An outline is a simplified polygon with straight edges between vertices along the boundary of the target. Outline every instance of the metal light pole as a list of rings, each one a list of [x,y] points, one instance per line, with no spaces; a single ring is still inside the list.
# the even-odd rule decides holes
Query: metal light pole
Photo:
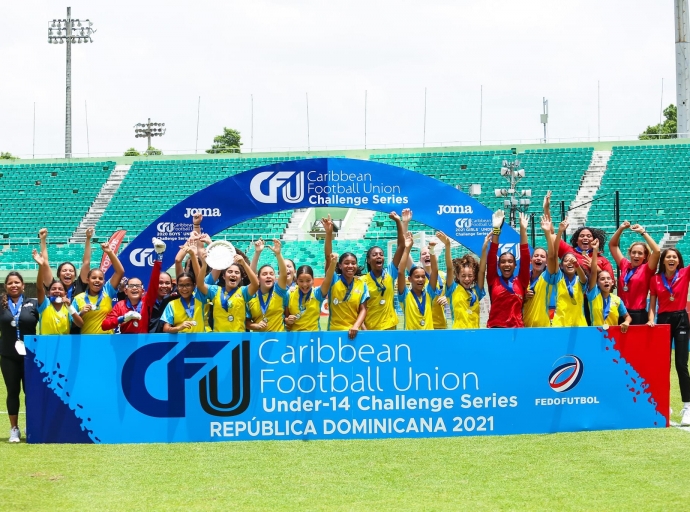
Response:
[[[527,189],[519,191],[517,189],[518,183],[525,177],[525,173],[524,169],[520,169],[521,161],[517,159],[512,161],[504,160],[501,170],[501,175],[509,182],[509,189],[495,189],[495,197],[511,197],[504,200],[504,206],[509,209],[509,222],[512,227],[516,227],[517,213],[527,211],[531,202],[531,189]],[[516,199],[516,196],[521,197],[521,199]]]
[[[151,137],[159,136],[163,136],[166,132],[165,123],[152,123],[149,117],[148,123],[138,123],[134,126],[135,132],[135,138],[147,138],[148,142],[147,149],[147,153],[151,147]]]
[[[72,43],[93,43],[91,35],[97,31],[92,29],[93,23],[88,19],[84,20],[83,25],[81,20],[71,18],[71,7],[67,7],[67,17],[64,19],[54,19],[49,23],[48,36],[48,40],[49,44],[66,44],[66,101],[65,134],[65,158],[71,158],[72,154],[72,130],[71,107],[71,47]]]
[[[543,124],[544,133],[544,137],[543,142],[547,144],[547,134],[548,112],[548,101],[544,96],[543,101],[543,112],[540,116],[540,120],[541,124]]]

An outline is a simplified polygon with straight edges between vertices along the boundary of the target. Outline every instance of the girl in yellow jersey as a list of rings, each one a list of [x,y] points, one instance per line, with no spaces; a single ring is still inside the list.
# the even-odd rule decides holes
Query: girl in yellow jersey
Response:
[[[76,309],[69,303],[64,284],[58,280],[53,280],[48,290],[48,297],[44,287],[45,278],[44,273],[44,258],[34,249],[32,254],[34,260],[39,266],[39,270],[36,281],[39,322],[37,330],[37,334],[42,335],[69,335],[72,323],[78,327],[83,326],[83,320],[78,314]]]
[[[124,269],[116,254],[112,250],[107,242],[100,245],[112,263],[114,271],[113,275],[109,281],[105,282],[104,274],[97,268],[91,269],[87,275],[88,287],[86,291],[77,295],[73,300],[72,305],[84,321],[80,334],[113,334],[113,330],[104,331],[101,326],[104,319],[112,309],[114,300],[117,296],[117,289],[124,274]]]
[[[526,327],[549,327],[551,323],[550,308],[552,296],[555,304],[555,287],[549,285],[547,281],[546,265],[548,256],[546,250],[542,248],[534,248],[530,262],[531,264],[530,283],[526,293],[525,300],[523,307],[523,320]],[[551,229],[552,225],[550,217],[546,215],[542,217],[542,227],[548,247],[553,236],[554,236]]]
[[[333,277],[329,294],[329,312],[328,331],[348,331],[348,339],[354,339],[365,321],[367,314],[367,301],[370,295],[367,284],[359,278],[362,269],[358,265],[357,257],[353,253],[347,252],[340,255],[336,269],[336,273]],[[330,216],[321,220],[326,234],[324,248],[326,264],[326,269],[330,264],[330,256],[332,251],[333,223]]]
[[[296,288],[289,292],[287,303],[285,322],[288,330],[292,332],[303,331],[320,331],[319,322],[322,302],[329,292],[337,264],[338,254],[332,253],[326,274],[320,287],[313,287],[313,269],[307,265],[300,266],[295,273]]]
[[[206,280],[200,282],[198,286],[199,291],[206,296],[213,306],[213,332],[246,332],[246,306],[252,298],[255,298],[259,285],[259,279],[240,254],[236,254],[232,265],[222,272],[224,286],[213,285],[207,285]],[[242,269],[246,274],[249,280],[249,285],[243,286]]]
[[[188,242],[183,247],[184,252],[190,256],[190,260],[194,273],[182,272],[177,277],[177,288],[179,297],[168,303],[161,317],[164,333],[205,333],[205,318],[204,309],[206,302],[206,296],[196,286],[197,276],[200,282],[206,273],[207,266],[204,260],[200,266],[197,254],[196,242]]]
[[[451,260],[450,240],[443,232],[436,235],[446,247],[445,254],[447,272],[446,283],[446,296],[450,302],[453,329],[478,329],[480,325],[480,301],[486,294],[484,286],[486,269],[488,247],[491,240],[491,234],[487,235],[483,247],[479,264],[472,255],[467,254],[460,259]]]
[[[597,265],[597,261],[599,246],[599,241],[595,238],[591,243],[592,253],[590,282],[589,282],[587,295],[589,304],[591,321],[593,326],[614,326],[619,325],[619,319],[624,317],[624,321],[621,325],[621,332],[626,333],[632,319],[622,301],[616,294],[611,293],[615,283],[614,279],[607,270],[598,271]]]
[[[282,245],[280,240],[274,239],[274,246],[265,246],[275,254],[278,264],[279,275],[276,283],[275,270],[269,265],[265,265],[259,268],[258,276],[259,280],[259,290],[255,297],[247,301],[247,315],[246,326],[250,331],[267,332],[285,332],[284,317],[284,310],[287,299],[286,287],[287,273],[285,261],[281,253]]]
[[[367,330],[395,330],[398,323],[398,317],[394,307],[395,285],[395,280],[398,276],[398,267],[404,248],[404,234],[402,220],[397,213],[393,212],[388,216],[396,223],[397,231],[397,248],[392,261],[388,265],[384,265],[385,259],[383,248],[377,246],[371,247],[367,252],[366,259],[367,273],[362,278],[369,290],[371,296],[367,302],[367,311],[365,326]],[[403,215],[407,212],[410,210],[404,210]]]
[[[558,265],[558,249],[562,235],[566,230],[569,224],[566,219],[560,223],[559,229],[555,237],[550,237],[552,242],[548,250],[546,279],[548,284],[557,287],[557,294],[556,311],[553,319],[552,326],[557,327],[566,327],[587,326],[584,311],[584,301],[586,290],[587,278],[577,259],[573,253],[569,252],[563,256],[560,269]],[[542,223],[545,232],[551,228],[550,219],[545,219]]]
[[[431,273],[428,281],[423,267],[413,267],[410,272],[410,287],[408,288],[403,277],[410,251],[413,245],[413,235],[408,231],[405,235],[405,249],[399,267],[399,277],[397,285],[398,291],[398,298],[403,311],[405,330],[434,330],[434,325],[431,307],[433,300],[438,277],[438,269],[437,260],[434,250],[435,243],[429,243],[431,262]]]

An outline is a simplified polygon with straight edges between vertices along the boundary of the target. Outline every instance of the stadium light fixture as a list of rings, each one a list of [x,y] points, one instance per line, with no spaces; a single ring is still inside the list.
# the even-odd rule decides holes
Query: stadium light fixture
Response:
[[[71,108],[71,45],[74,43],[80,44],[81,43],[93,42],[91,35],[97,31],[92,28],[93,24],[90,20],[86,19],[84,23],[88,26],[82,27],[81,20],[71,18],[71,7],[67,7],[67,17],[64,19],[54,19],[49,21],[48,34],[48,44],[67,44],[66,51],[66,101],[65,134],[65,158],[71,158],[72,154],[72,131]],[[75,25],[81,28],[78,30],[74,29]]]
[[[520,160],[516,159],[512,161],[504,160],[500,171],[501,176],[505,178],[509,184],[509,188],[495,189],[495,197],[509,197],[503,201],[504,206],[509,209],[509,222],[511,226],[516,227],[517,222],[518,212],[526,212],[531,202],[531,199],[516,199],[516,196],[526,198],[531,197],[531,189],[518,190],[518,184],[526,175],[525,170],[521,168],[521,164]]]
[[[151,147],[151,137],[162,136],[166,133],[165,123],[152,123],[149,117],[148,123],[137,123],[134,127],[135,134],[135,138],[147,138],[148,142],[147,149]]]

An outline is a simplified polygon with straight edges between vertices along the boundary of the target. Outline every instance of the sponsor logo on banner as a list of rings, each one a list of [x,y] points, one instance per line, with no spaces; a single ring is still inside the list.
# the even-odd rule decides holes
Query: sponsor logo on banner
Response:
[[[506,253],[510,253],[514,255],[516,261],[520,261],[520,255],[519,244],[515,243],[509,243],[505,244],[499,244],[498,253],[499,256]]]
[[[450,214],[474,214],[472,207],[469,205],[438,205],[437,215]]]
[[[126,230],[118,230],[109,238],[108,244],[111,250],[116,254],[118,253],[118,250],[126,234]],[[100,267],[101,272],[105,273],[112,264],[112,263],[108,255],[104,253],[101,260]]]
[[[250,191],[253,197],[258,201],[262,203],[278,203],[278,191],[281,189],[283,200],[288,203],[300,203],[304,198],[304,172],[286,171],[265,171],[257,174],[253,178],[250,183]],[[264,192],[264,182],[268,183],[268,193]]]
[[[455,236],[483,236],[490,232],[492,228],[492,222],[490,218],[464,217],[458,217],[455,221]]]
[[[137,267],[154,266],[154,249],[150,248],[146,249],[134,249],[130,254],[130,263]]]
[[[160,222],[156,224],[156,237],[164,241],[179,241],[183,242],[187,240],[189,234],[193,229],[193,224],[190,222],[183,223],[173,222]],[[194,213],[201,209],[187,209],[188,213],[190,210]]]
[[[584,369],[584,365],[579,357],[572,355],[566,355],[555,361],[554,366],[561,361],[566,360],[566,362],[559,364],[550,374],[548,380],[550,386],[553,391],[560,393],[568,391],[574,388],[580,382]]]
[[[222,215],[219,208],[186,208],[186,211],[184,215],[185,218],[191,218],[195,215],[200,214],[204,217],[221,217]]]
[[[162,222],[157,224],[157,230],[159,234],[162,233],[170,233],[174,232],[175,224],[171,222]]]
[[[129,403],[141,413],[151,417],[166,418],[186,417],[185,381],[194,377],[209,363],[199,359],[212,359],[228,346],[229,341],[191,341],[167,363],[167,399],[152,396],[146,385],[146,374],[150,367],[173,351],[181,343],[174,341],[153,343],[140,347],[129,356],[122,369],[121,382],[123,393]],[[198,399],[204,411],[213,416],[229,417],[238,415],[245,411],[250,403],[250,348],[248,340],[244,340],[230,351],[227,358],[230,366],[231,382],[223,381],[222,386],[223,392],[219,393],[218,365],[214,366],[198,381]],[[221,402],[220,395],[231,397],[228,402]],[[227,374],[227,365],[222,373]]]

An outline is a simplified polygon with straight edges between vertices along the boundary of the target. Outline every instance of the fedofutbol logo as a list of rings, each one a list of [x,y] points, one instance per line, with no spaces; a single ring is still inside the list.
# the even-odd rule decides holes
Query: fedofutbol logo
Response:
[[[581,359],[573,355],[567,355],[561,357],[554,362],[554,365],[558,365],[550,374],[548,379],[550,387],[556,392],[560,393],[568,391],[576,386],[579,382],[583,374],[584,366]],[[564,360],[567,362],[557,364]]]

